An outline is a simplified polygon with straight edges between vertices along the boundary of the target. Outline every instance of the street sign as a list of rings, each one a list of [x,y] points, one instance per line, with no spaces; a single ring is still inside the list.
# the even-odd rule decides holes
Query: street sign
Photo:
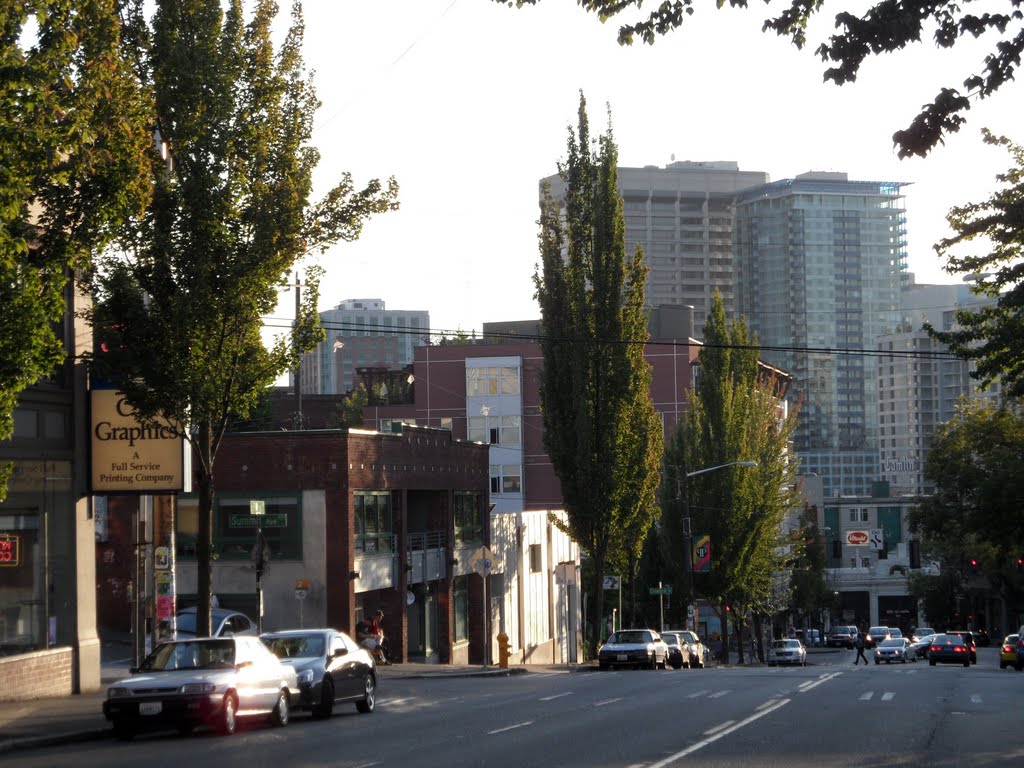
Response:
[[[249,500],[250,515],[265,515],[265,500]]]
[[[295,598],[300,601],[306,599],[307,595],[307,591],[303,589],[296,589],[295,592]]]
[[[481,546],[474,554],[471,564],[473,570],[483,577],[489,576],[493,565],[493,555],[487,547]]]
[[[603,580],[603,588],[606,590],[617,590],[621,589],[621,577],[617,575],[612,576],[606,575]]]
[[[870,543],[872,548],[876,550],[882,550],[884,547],[884,533],[883,529],[871,529],[870,534]]]
[[[692,603],[687,606],[687,614],[688,618],[692,618],[694,616],[695,612],[695,607]]]
[[[657,587],[653,587],[649,588],[649,595],[672,595],[672,586],[664,586],[659,588]]]

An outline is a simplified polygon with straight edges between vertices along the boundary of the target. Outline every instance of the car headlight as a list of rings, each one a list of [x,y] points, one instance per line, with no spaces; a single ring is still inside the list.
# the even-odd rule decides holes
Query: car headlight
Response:
[[[297,682],[301,685],[309,685],[313,683],[314,674],[312,669],[308,669],[302,671],[297,674]]]
[[[187,683],[181,686],[179,690],[180,694],[208,694],[212,693],[216,690],[216,686],[214,683],[206,682],[197,682],[195,683]]]
[[[121,698],[131,696],[131,692],[128,688],[120,687],[110,687],[107,693],[108,699]]]

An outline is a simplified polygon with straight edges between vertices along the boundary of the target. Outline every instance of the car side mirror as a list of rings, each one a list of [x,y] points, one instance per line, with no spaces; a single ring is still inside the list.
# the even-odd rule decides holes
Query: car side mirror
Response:
[[[254,662],[247,660],[245,661],[241,661],[236,663],[235,667],[239,670],[252,666]]]
[[[335,657],[340,657],[348,654],[348,649],[343,647],[339,647],[334,650],[333,655]]]
[[[139,672],[139,667],[135,666],[133,666],[129,668],[129,674],[135,674]]]

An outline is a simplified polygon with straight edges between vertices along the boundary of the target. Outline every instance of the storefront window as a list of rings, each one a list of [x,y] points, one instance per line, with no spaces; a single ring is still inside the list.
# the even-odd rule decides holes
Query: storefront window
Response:
[[[356,491],[353,495],[355,538],[354,544],[356,553],[390,553],[393,549],[393,531],[391,493],[386,491]]]

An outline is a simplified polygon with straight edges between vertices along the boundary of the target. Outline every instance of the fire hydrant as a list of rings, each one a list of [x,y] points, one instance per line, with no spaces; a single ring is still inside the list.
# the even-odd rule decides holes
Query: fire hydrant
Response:
[[[509,638],[507,634],[502,632],[497,635],[498,649],[498,666],[501,668],[508,668],[508,660],[511,654]]]

